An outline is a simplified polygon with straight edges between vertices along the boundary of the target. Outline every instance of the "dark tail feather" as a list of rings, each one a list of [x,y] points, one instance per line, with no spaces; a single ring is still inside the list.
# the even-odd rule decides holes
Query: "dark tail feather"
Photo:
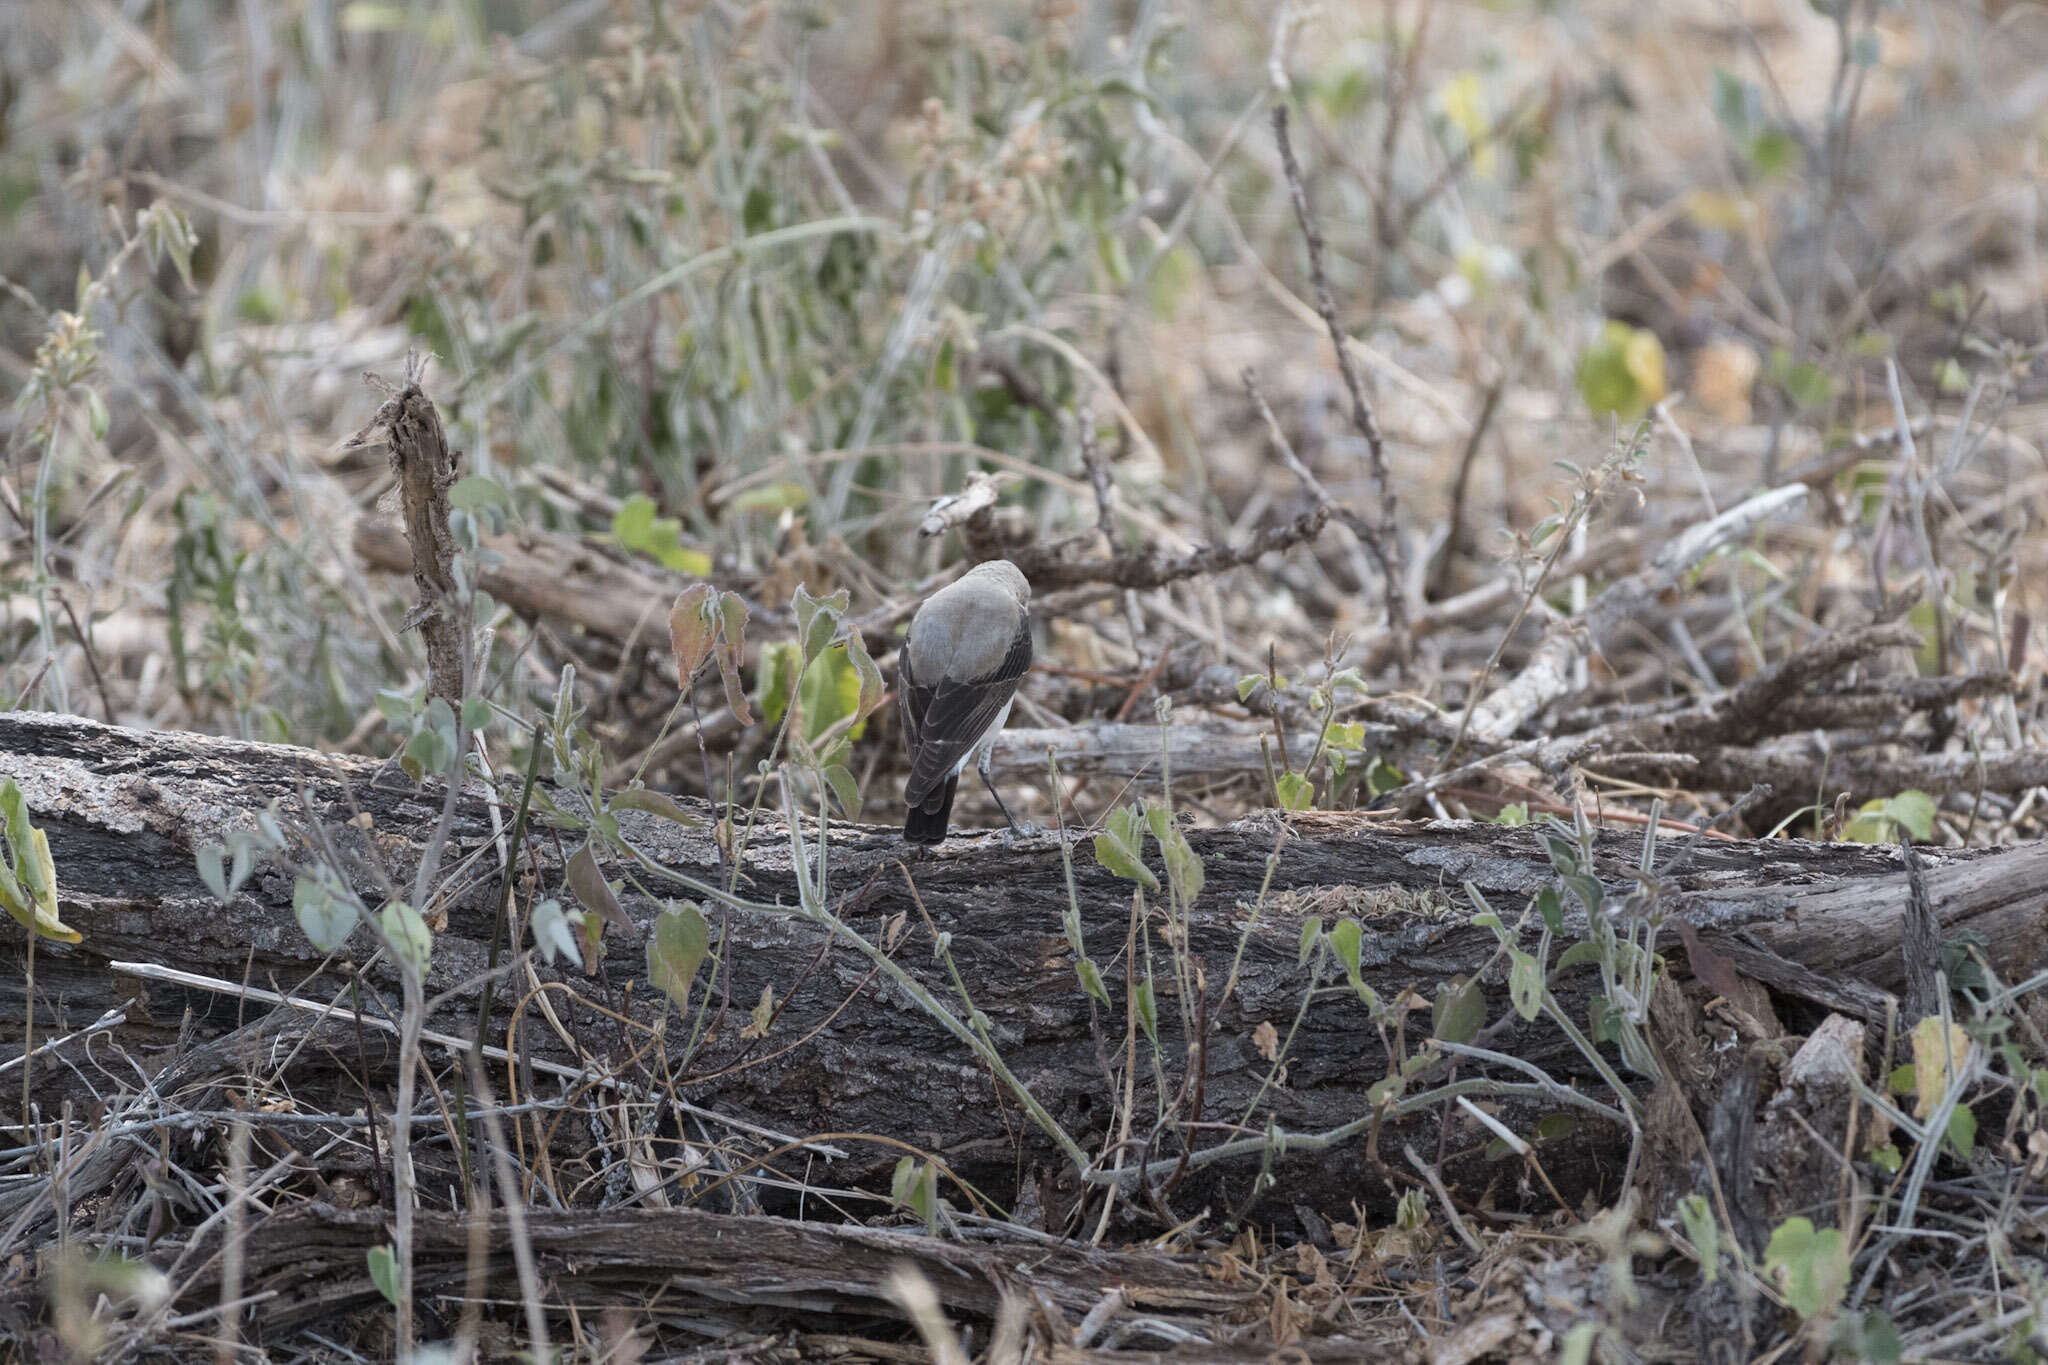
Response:
[[[934,845],[942,843],[948,832],[950,814],[958,783],[958,775],[947,778],[943,786],[933,791],[921,805],[910,805],[906,815],[903,836],[906,841],[917,844]]]

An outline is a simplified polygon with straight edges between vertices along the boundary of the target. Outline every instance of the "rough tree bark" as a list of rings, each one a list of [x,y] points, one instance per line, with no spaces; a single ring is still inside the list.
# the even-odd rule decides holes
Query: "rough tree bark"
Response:
[[[142,959],[329,1003],[343,985],[295,924],[290,868],[260,870],[225,909],[201,885],[192,855],[273,805],[288,832],[318,822],[335,841],[404,882],[442,803],[438,789],[415,790],[369,761],[282,747],[18,713],[0,716],[0,776],[18,781],[52,846],[66,920],[85,935],[80,946],[41,945],[36,965],[39,1040],[129,1001],[128,1044],[171,1042],[189,1010],[202,1033],[221,1033],[262,1007],[225,995],[135,979],[109,964]],[[1197,1051],[1202,1146],[1276,1123],[1295,1134],[1327,1129],[1370,1113],[1366,1090],[1386,1072],[1386,1044],[1353,994],[1337,990],[1300,1013],[1308,974],[1297,961],[1304,919],[1354,916],[1363,924],[1363,976],[1388,1002],[1485,969],[1489,1045],[1585,1088],[1591,1072],[1554,1028],[1512,1015],[1492,932],[1472,926],[1468,881],[1510,919],[1555,877],[1535,831],[1482,825],[1389,825],[1323,815],[1257,818],[1189,835],[1207,876],[1189,926],[1188,950],[1204,965],[1209,1041]],[[693,1056],[682,1051],[691,1030],[671,1018],[666,1044],[688,1102],[778,1134],[873,1134],[937,1153],[962,1177],[1004,1203],[1029,1184],[1056,1224],[1072,1185],[1027,1178],[1065,1165],[1000,1082],[871,963],[803,914],[726,911],[707,905],[712,934],[730,949],[711,996],[713,1023]],[[1126,1039],[1126,974],[1143,979],[1145,954],[1127,955],[1133,888],[1100,870],[1086,841],[1073,846],[1073,878],[1086,946],[1104,974],[1111,1006],[1090,1008],[1060,922],[1070,900],[1057,839],[965,832],[930,854],[909,857],[892,830],[833,823],[827,895],[839,914],[957,1012],[961,1009],[932,935],[948,934],[952,959],[1011,1071],[1093,1155],[1112,1144],[1123,1080],[1105,1074],[1135,1054],[1135,1107],[1125,1159],[1174,1157],[1173,1127],[1156,1133],[1152,1048]],[[1879,1020],[1899,979],[1900,928],[1912,891],[1894,848],[1665,838],[1660,857],[1668,906],[1738,971],[1767,985],[1797,1023],[1833,1009]],[[1946,935],[1972,927],[2012,977],[2032,969],[2047,943],[2048,844],[1985,853],[1923,852],[1925,886]],[[574,992],[548,995],[560,1032],[526,1008],[517,1048],[532,1058],[577,1065],[564,1033],[589,1057],[622,1067],[633,1038],[597,1005],[652,1021],[659,997],[645,985],[644,937],[660,904],[626,895],[635,932],[607,931],[602,977],[538,969]],[[469,1038],[499,889],[493,821],[481,785],[462,805],[445,863],[462,878],[436,942],[428,993],[443,1001],[429,1027]],[[1335,1218],[1387,1188],[1365,1140],[1281,1160],[1257,1210],[1280,1217],[1303,1205]],[[1377,1138],[1388,1166],[1403,1167],[1403,1142],[1446,1156],[1462,1198],[1498,1181],[1497,1206],[1515,1203],[1517,1173],[1483,1161],[1487,1133],[1451,1109],[1450,1132],[1407,1122]],[[1542,1157],[1565,1199],[1614,1188],[1628,1136],[1593,1119]],[[709,880],[720,864],[711,831],[623,810],[621,828],[654,861]],[[741,866],[740,894],[754,902],[796,906],[789,834],[765,812]],[[1167,1201],[1175,1214],[1249,1206],[1257,1157],[1192,1170]],[[1162,938],[1153,932],[1162,1073],[1171,1105],[1191,1064]],[[902,1149],[839,1137],[845,1157],[808,1168],[821,1183],[883,1182]],[[20,1037],[23,938],[11,924],[0,937],[0,1028]],[[550,895],[581,836],[540,829],[521,860]],[[1618,834],[1599,839],[1600,874],[1612,888],[1631,884],[1640,839]],[[1583,1022],[1591,971],[1559,976],[1563,1004]],[[765,987],[780,1011],[764,1039],[740,1036]],[[1550,1106],[1506,1105],[1501,1118],[1525,1134]],[[36,1082],[53,1109],[73,1073],[51,1066]],[[1284,1080],[1270,1086],[1266,1051],[1289,1033]],[[1411,1043],[1430,1029],[1426,1008],[1405,1026]],[[532,984],[521,974],[499,996],[516,1001]],[[391,983],[374,967],[365,977],[388,1000]],[[506,827],[517,788],[502,795]]]

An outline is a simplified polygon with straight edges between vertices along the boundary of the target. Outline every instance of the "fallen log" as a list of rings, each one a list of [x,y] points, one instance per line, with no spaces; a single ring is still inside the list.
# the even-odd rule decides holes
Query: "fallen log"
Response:
[[[1012,1077],[1088,1155],[1097,1175],[1158,1212],[1287,1218],[1297,1205],[1337,1218],[1389,1194],[1404,1143],[1442,1144],[1456,1197],[1470,1202],[1503,1174],[1482,1155],[1488,1132],[1446,1102],[1448,1132],[1427,1112],[1359,1130],[1316,1156],[1264,1152],[1205,1162],[1198,1150],[1278,1129],[1301,1138],[1369,1118],[1401,1011],[1378,1026],[1327,955],[1301,954],[1305,921],[1360,923],[1359,978],[1385,1002],[1412,1001],[1406,1052],[1430,1033],[1428,1001],[1467,977],[1484,985],[1487,1048],[1549,1075],[1554,1092],[1511,1094],[1494,1116],[1525,1136],[1543,1115],[1618,1103],[1557,1028],[1513,1013],[1493,931],[1474,924],[1468,884],[1510,922],[1557,877],[1537,831],[1480,824],[1371,824],[1343,815],[1262,816],[1186,835],[1206,882],[1180,927],[1156,910],[1134,930],[1133,885],[1098,867],[1087,840],[1073,842],[1071,888],[1058,839],[970,831],[914,856],[890,829],[832,822],[826,900],[839,926],[801,911],[790,831],[764,811],[737,871],[745,910],[705,902],[714,952],[704,1030],[696,1037],[645,983],[645,938],[662,904],[626,888],[632,931],[608,930],[598,978],[524,961],[505,983],[489,1041],[521,1059],[493,1082],[515,1098],[559,1095],[564,1074],[674,1094],[658,1137],[762,1152],[786,1139],[833,1133],[834,1158],[797,1152],[817,1181],[875,1189],[910,1146],[1002,1205],[1043,1201],[1043,1225],[1057,1230],[1085,1192],[1018,1094],[961,1038],[970,1018],[951,973]],[[313,948],[294,920],[292,868],[261,868],[223,907],[200,881],[193,855],[271,810],[291,834],[313,829],[404,885],[443,808],[443,788],[413,784],[368,760],[188,734],[133,731],[63,716],[0,715],[0,776],[18,782],[55,858],[63,919],[84,935],[79,945],[39,944],[35,962],[37,1040],[85,1025],[117,1005],[128,1017],[111,1035],[130,1048],[223,1033],[265,1008],[235,995],[242,982],[336,1009],[348,977]],[[1658,861],[1661,912],[1696,926],[1698,941],[1814,1021],[1828,1008],[1880,1021],[1901,981],[1899,930],[1913,890],[1893,848],[1788,841],[1695,841],[1667,838]],[[443,866],[463,868],[457,891],[436,904],[429,1029],[472,1038],[500,890],[497,847],[519,793],[477,783],[458,801]],[[2031,969],[2048,945],[2048,843],[1988,852],[1923,850],[1924,884],[1946,936],[1972,928],[2010,980]],[[1615,1191],[1628,1132],[1585,1114],[1572,1133],[1541,1149],[1545,1172],[1565,1200]],[[713,830],[619,809],[620,830],[649,862],[710,882],[722,865]],[[0,934],[0,1030],[19,1040],[25,1013],[22,931]],[[518,859],[550,896],[581,835],[541,827]],[[1613,892],[1635,885],[1639,835],[1601,834],[1593,870]],[[81,1092],[77,1072],[45,1057],[34,1087],[44,1117]],[[210,990],[123,975],[112,963],[158,962],[225,983]],[[1552,977],[1561,1008],[1584,1022],[1596,974],[1579,968]],[[1083,991],[1062,919],[1073,912],[1108,1005]],[[389,971],[370,963],[361,974],[366,1014],[396,998]],[[1186,1141],[1199,1153],[1172,1181],[1132,1179],[1142,1161],[1173,1163]],[[1158,1044],[1138,1025],[1130,988],[1151,976]],[[861,952],[851,933],[885,949],[927,1003]],[[667,1013],[666,1058],[649,1061],[649,1028]],[[1460,1079],[1521,1074],[1461,1060]],[[428,1065],[446,1074],[450,1050],[429,1044]],[[746,1207],[777,1207],[769,1184]],[[1492,1208],[1529,1198],[1502,1187]]]
[[[924,1276],[947,1311],[993,1319],[1006,1297],[1046,1302],[1078,1318],[1097,1305],[1108,1287],[1118,1287],[1134,1309],[1162,1315],[1224,1313],[1251,1300],[1251,1290],[1220,1285],[1189,1258],[1017,1240],[975,1246],[896,1229],[851,1227],[680,1210],[529,1210],[522,1227],[555,1301],[595,1309],[645,1295],[674,1312],[761,1308],[829,1321],[864,1314],[894,1315],[886,1283],[904,1267]],[[252,1294],[275,1293],[263,1316],[270,1332],[380,1303],[365,1266],[365,1251],[388,1240],[387,1218],[380,1210],[307,1205],[259,1223],[244,1245],[245,1283]],[[424,1299],[464,1293],[464,1258],[473,1230],[466,1215],[423,1216],[415,1235],[418,1255],[435,1268],[420,1289]],[[491,1278],[500,1285],[512,1282],[509,1221],[501,1212],[490,1218]],[[186,1297],[203,1304],[214,1285],[201,1276]]]

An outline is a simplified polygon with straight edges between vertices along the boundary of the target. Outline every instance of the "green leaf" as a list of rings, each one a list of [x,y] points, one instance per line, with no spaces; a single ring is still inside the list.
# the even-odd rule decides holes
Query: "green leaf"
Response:
[[[679,519],[658,517],[654,501],[644,494],[636,494],[627,499],[613,518],[612,535],[622,547],[634,552],[648,555],[672,570],[699,576],[708,574],[712,567],[710,558],[700,551],[684,547],[681,542],[681,523]]]
[[[643,811],[686,827],[700,827],[704,822],[689,813],[671,796],[644,788],[631,788],[614,793],[606,803],[607,809]]]
[[[1840,1228],[1818,1229],[1805,1217],[1792,1217],[1774,1231],[1765,1252],[1765,1267],[1777,1278],[1788,1302],[1803,1319],[1811,1319],[1837,1308],[1846,1290],[1850,1267],[1849,1249]]]
[[[1579,965],[1598,965],[1601,960],[1601,948],[1595,941],[1587,940],[1574,944],[1561,955],[1557,961],[1556,968],[1560,972]]]
[[[604,804],[605,810],[640,810],[691,829],[695,829],[703,823],[682,807],[682,803],[665,792],[650,792],[641,785],[614,793]]]
[[[1791,134],[1781,127],[1772,127],[1759,132],[1750,143],[1749,159],[1753,168],[1760,177],[1767,179],[1778,177],[1790,167],[1795,157],[1797,145]]]
[[[792,605],[798,624],[798,637],[805,660],[815,660],[833,640],[841,620],[850,603],[850,593],[845,587],[824,598],[813,597],[801,582],[795,588]]]
[[[1349,977],[1356,979],[1361,971],[1362,930],[1358,921],[1348,916],[1340,919],[1328,932],[1327,939],[1339,962]]]
[[[916,1214],[926,1225],[928,1231],[934,1230],[938,1204],[935,1166],[906,1156],[898,1160],[892,1176],[891,1198],[899,1205]]]
[[[1577,374],[1577,385],[1589,411],[1596,415],[1612,415],[1624,421],[1634,421],[1665,396],[1665,359],[1662,345],[1654,332],[1609,319],[1604,325],[1601,337],[1582,353]]]
[[[380,689],[375,693],[374,702],[377,710],[387,721],[396,725],[409,724],[418,710],[417,698],[412,694],[391,689]]]
[[[1391,792],[1409,780],[1407,774],[1400,768],[1387,762],[1382,756],[1375,755],[1367,773],[1366,783],[1368,792],[1375,797]]]
[[[1622,1037],[1626,1019],[1623,1011],[1603,995],[1594,995],[1588,1000],[1589,1027],[1592,1039],[1597,1043],[1616,1042]]]
[[[1291,811],[1307,810],[1312,804],[1315,794],[1313,784],[1302,774],[1290,771],[1281,775],[1276,781],[1276,793],[1282,808]]]
[[[1267,682],[1265,675],[1255,674],[1241,676],[1235,685],[1235,689],[1238,700],[1242,703],[1248,701],[1249,697],[1261,686]]]
[[[1322,938],[1323,922],[1320,916],[1311,916],[1304,923],[1301,930],[1298,948],[1298,966],[1305,967],[1316,944]]]
[[[750,614],[750,607],[737,593],[720,593],[718,600],[722,626],[715,653],[728,706],[742,726],[753,724],[741,677],[745,630]]]
[[[446,773],[453,767],[454,749],[451,741],[436,728],[423,728],[413,734],[403,750],[402,759],[407,761],[408,770],[417,780],[421,775]]]
[[[1355,722],[1336,722],[1328,727],[1326,739],[1328,744],[1337,748],[1353,750],[1362,749],[1366,738],[1366,730],[1364,724]]]
[[[400,959],[424,976],[429,966],[433,945],[433,934],[418,911],[404,901],[391,901],[378,912],[378,925]]]
[[[358,923],[357,910],[352,898],[336,894],[335,889],[320,877],[301,874],[296,880],[293,897],[295,916],[302,930],[316,949],[323,954],[335,952],[344,944]]]
[[[843,763],[830,763],[821,769],[821,775],[830,787],[839,806],[848,819],[858,818],[863,803],[859,785],[849,767]]]
[[[1535,906],[1546,928],[1555,936],[1563,932],[1563,915],[1561,899],[1554,887],[1546,887],[1538,893],[1535,899]]]
[[[471,696],[463,699],[461,713],[462,724],[473,734],[483,733],[488,728],[495,714],[488,702],[481,697]]]
[[[845,653],[858,679],[857,700],[857,714],[862,722],[881,705],[887,689],[879,667],[870,655],[865,642],[858,629],[849,629],[843,644]]]
[[[450,489],[448,496],[451,507],[473,513],[486,508],[494,508],[508,512],[512,509],[513,503],[509,493],[496,481],[476,474],[460,478]]]
[[[1199,856],[1194,853],[1184,833],[1173,819],[1171,810],[1163,803],[1147,801],[1144,808],[1144,818],[1160,850],[1162,861],[1167,871],[1169,884],[1183,906],[1192,904],[1204,885],[1204,870]]]
[[[604,921],[625,931],[632,931],[635,926],[600,871],[592,841],[587,839],[569,861],[565,871],[565,879],[577,900],[588,910],[601,916]]]
[[[1104,820],[1107,831],[1135,854],[1142,854],[1144,835],[1144,823],[1138,810],[1133,807],[1120,807],[1111,811]]]
[[[1951,1114],[1947,1130],[1947,1140],[1952,1151],[1962,1161],[1969,1161],[1974,1151],[1974,1142],[1978,1127],[1976,1116],[1969,1106],[1958,1104]]]
[[[657,919],[646,949],[649,981],[673,1002],[679,1011],[686,1010],[691,986],[708,952],[708,926],[698,906],[686,901],[673,903]]]
[[[1678,1214],[1687,1238],[1697,1254],[1703,1279],[1710,1284],[1717,1280],[1719,1272],[1720,1227],[1708,1202],[1703,1196],[1695,1194],[1683,1197],[1678,1204]]]
[[[1439,986],[1433,1010],[1433,1037],[1442,1041],[1462,1044],[1469,1043],[1478,1033],[1485,1021],[1485,1006],[1483,993],[1477,983],[1458,978]]]
[[[399,1302],[398,1262],[393,1247],[387,1243],[369,1248],[366,1255],[368,1272],[374,1286],[383,1297],[395,1307]],[[362,6],[350,6],[356,10]]]
[[[1109,1000],[1099,967],[1090,959],[1082,957],[1076,960],[1076,971],[1085,993],[1107,1007]]]
[[[1835,392],[1835,381],[1825,369],[1808,362],[1795,362],[1791,352],[1782,346],[1773,350],[1766,368],[1767,375],[1803,412],[1821,409],[1832,403]]]
[[[1139,1022],[1148,1040],[1154,1049],[1159,1047],[1156,998],[1152,980],[1148,971],[1146,978],[1137,984],[1135,996],[1136,1009]]]
[[[1093,844],[1097,863],[1116,877],[1137,882],[1150,892],[1157,892],[1159,885],[1157,879],[1127,843],[1111,831],[1095,836]]]
[[[865,675],[845,644],[828,647],[806,667],[798,645],[787,641],[765,646],[759,651],[757,693],[766,721],[779,725],[791,702],[791,686],[800,675],[797,700],[802,722],[799,734],[806,745],[814,745],[838,723],[854,718],[844,737],[857,741],[865,731],[864,690],[870,701],[879,704],[879,673],[868,659],[869,672]],[[813,618],[813,630],[819,630],[828,623],[823,613]]]
[[[779,725],[791,699],[795,681],[802,666],[802,654],[799,645],[793,642],[778,641],[763,645],[757,652],[755,697],[761,707],[763,719],[770,727]]]
[[[1916,789],[1909,789],[1900,793],[1885,803],[1886,815],[1908,831],[1916,842],[1926,842],[1932,838],[1936,804],[1931,795]]]
[[[1903,1341],[1896,1326],[1886,1314],[1877,1310],[1867,1310],[1854,1320],[1853,1329],[1846,1334],[1849,1338],[1847,1343],[1849,1357],[1875,1365],[1898,1365],[1904,1354]]]
[[[195,850],[195,861],[198,873],[203,883],[220,904],[225,905],[230,900],[226,879],[224,863],[225,850],[221,845],[209,843]]]
[[[1565,884],[1579,900],[1589,916],[1598,915],[1604,904],[1606,893],[1605,887],[1595,876],[1579,873],[1575,873],[1562,878]]]
[[[1542,969],[1535,956],[1519,950],[1511,950],[1512,963],[1509,975],[1509,992],[1511,1002],[1517,1013],[1525,1020],[1534,1020],[1541,1009],[1544,989]]]
[[[747,512],[777,513],[802,507],[808,503],[810,495],[808,488],[801,484],[785,481],[779,481],[747,489],[731,498],[726,505],[736,511]]]
[[[530,932],[537,950],[548,964],[553,964],[559,956],[565,956],[580,969],[585,964],[575,929],[559,900],[549,897],[541,900],[534,906],[530,919]]]

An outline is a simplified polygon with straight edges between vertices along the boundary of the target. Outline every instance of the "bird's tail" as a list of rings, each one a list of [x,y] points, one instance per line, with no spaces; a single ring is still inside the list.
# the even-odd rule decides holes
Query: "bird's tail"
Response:
[[[951,810],[959,780],[956,773],[931,792],[922,803],[909,805],[902,835],[907,842],[926,845],[941,844],[947,835]]]

